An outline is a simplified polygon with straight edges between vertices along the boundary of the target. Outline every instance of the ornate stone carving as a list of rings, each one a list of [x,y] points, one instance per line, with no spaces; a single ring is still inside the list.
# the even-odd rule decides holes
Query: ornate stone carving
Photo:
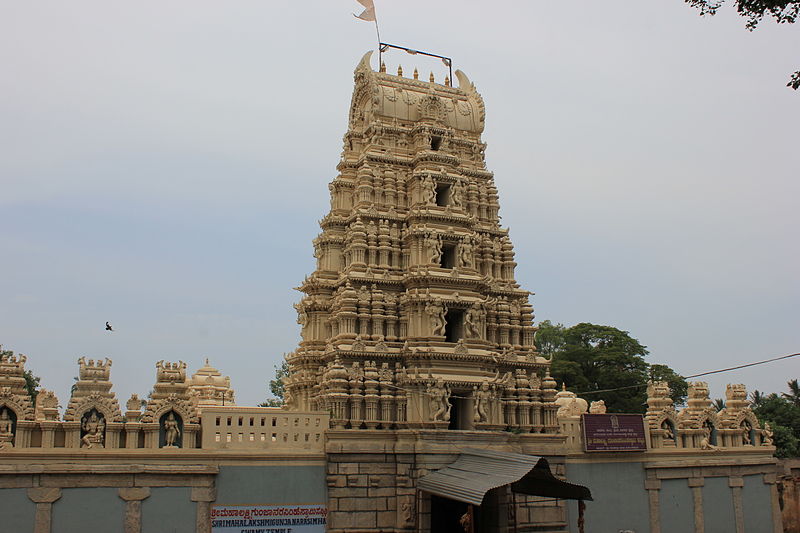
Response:
[[[106,426],[104,417],[95,408],[84,414],[81,421],[81,429],[82,433],[81,440],[81,448],[103,448],[105,440],[105,430]]]
[[[599,400],[597,401],[592,401],[589,407],[589,414],[606,414],[606,406],[604,400]]]
[[[434,421],[449,421],[452,406],[449,401],[450,395],[450,389],[444,383],[442,379],[438,379],[434,384],[429,385],[427,391],[430,401],[430,419]]]

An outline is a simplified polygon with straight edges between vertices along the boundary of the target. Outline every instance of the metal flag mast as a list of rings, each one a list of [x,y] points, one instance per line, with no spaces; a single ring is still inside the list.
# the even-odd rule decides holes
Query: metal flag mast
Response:
[[[449,69],[449,79],[453,80],[452,65],[452,59],[438,54],[434,54],[405,47],[382,42],[380,36],[379,28],[374,4],[374,0],[356,0],[365,8],[360,15],[353,15],[358,19],[366,21],[373,21],[375,24],[379,55],[379,62],[378,69],[380,70],[383,64],[382,55],[388,48],[392,48],[404,51],[412,55],[419,54],[440,59]]]
[[[449,68],[449,76],[451,80],[453,79],[452,66],[452,59],[448,57],[430,53],[406,47],[385,43],[379,41],[379,68],[382,63],[382,54],[386,49],[391,48],[402,50],[412,55],[416,55],[418,54],[441,59],[444,64]]]

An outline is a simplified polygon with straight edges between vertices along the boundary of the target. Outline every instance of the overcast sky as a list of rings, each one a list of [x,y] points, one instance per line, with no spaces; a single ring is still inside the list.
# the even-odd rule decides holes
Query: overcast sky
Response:
[[[79,356],[113,358],[112,379],[120,402],[151,390],[157,360],[186,361],[193,373],[206,357],[231,378],[240,405],[261,402],[281,355],[294,349],[299,337],[293,290],[314,267],[311,242],[329,206],[327,183],[335,177],[352,89],[352,72],[363,53],[376,45],[374,27],[351,16],[361,8],[354,0],[109,2],[0,1],[0,344],[29,356],[27,366],[66,404]],[[714,18],[703,18],[680,0],[543,2],[376,0],[382,40],[448,56],[473,80],[486,102],[487,165],[495,174],[503,218],[516,249],[518,282],[532,292],[537,319],[566,323],[591,322],[625,329],[649,348],[651,362],[665,363],[684,375],[800,351],[799,200],[800,93],[784,87],[791,72],[800,68],[800,27],[765,23],[751,34],[730,7]],[[711,377],[712,397],[723,397],[725,382],[746,383],[749,390],[778,391],[800,373],[797,359]],[[442,80],[444,66],[397,52],[387,57],[388,70],[434,72]],[[117,328],[113,335],[103,330],[106,319]]]

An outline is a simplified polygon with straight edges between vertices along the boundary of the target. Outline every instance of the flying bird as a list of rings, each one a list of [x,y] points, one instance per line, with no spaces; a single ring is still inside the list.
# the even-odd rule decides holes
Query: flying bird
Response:
[[[106,321],[105,326],[105,330],[108,331],[114,331],[112,327],[109,323],[110,322]]]

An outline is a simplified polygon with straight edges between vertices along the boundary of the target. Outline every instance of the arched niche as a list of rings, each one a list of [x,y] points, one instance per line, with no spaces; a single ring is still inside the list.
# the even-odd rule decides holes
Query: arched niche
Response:
[[[105,447],[106,428],[106,418],[104,414],[96,408],[92,408],[83,412],[80,418],[80,448],[101,448]]]
[[[708,441],[712,446],[716,446],[718,437],[716,424],[710,418],[706,418],[703,422],[701,427],[709,432]]]
[[[11,407],[5,404],[0,404],[0,448],[13,447],[15,441],[17,420],[18,419],[16,411]]]
[[[181,448],[183,443],[184,429],[183,417],[177,412],[171,409],[163,413],[159,419],[159,448],[171,448],[169,447]]]

